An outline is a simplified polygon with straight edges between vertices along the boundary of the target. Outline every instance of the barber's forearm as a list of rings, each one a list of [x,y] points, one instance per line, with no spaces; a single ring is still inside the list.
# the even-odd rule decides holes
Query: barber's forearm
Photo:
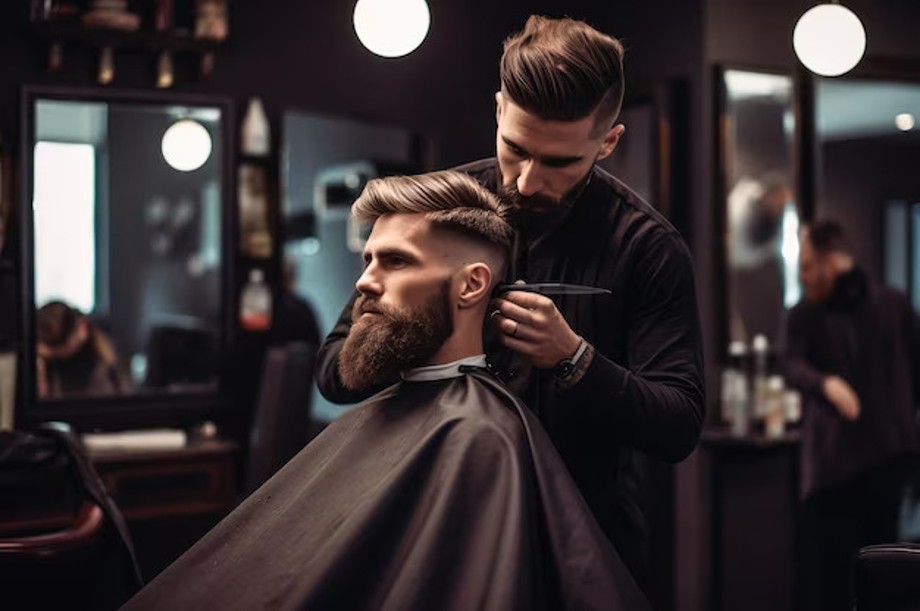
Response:
[[[692,365],[686,365],[686,371],[676,374],[657,372],[655,381],[635,374],[597,352],[591,364],[580,381],[564,394],[572,409],[583,410],[586,417],[602,426],[608,427],[618,439],[638,450],[663,460],[679,461],[691,453],[699,440],[705,411],[701,376]]]

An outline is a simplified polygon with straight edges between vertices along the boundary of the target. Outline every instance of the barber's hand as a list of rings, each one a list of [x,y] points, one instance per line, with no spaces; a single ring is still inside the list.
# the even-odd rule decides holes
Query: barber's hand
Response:
[[[580,338],[570,327],[549,297],[535,293],[519,291],[510,291],[493,300],[491,317],[503,345],[527,357],[535,367],[547,369],[554,367],[560,360],[573,356],[580,343]]]
[[[822,389],[827,399],[837,410],[841,417],[848,421],[854,422],[859,418],[861,410],[861,405],[858,396],[850,385],[841,377],[835,375],[831,375],[824,378]]]

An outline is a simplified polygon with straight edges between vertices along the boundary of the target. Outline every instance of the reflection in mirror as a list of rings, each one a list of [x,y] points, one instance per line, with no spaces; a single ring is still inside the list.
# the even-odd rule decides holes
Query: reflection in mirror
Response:
[[[917,161],[920,157],[920,133],[915,124],[920,114],[920,83],[898,82],[887,80],[846,78],[818,80],[815,91],[816,129],[819,163],[815,217],[839,221],[846,231],[857,262],[874,282],[887,284],[909,295],[915,308],[920,312],[920,183],[917,179]]]
[[[729,341],[750,344],[755,335],[762,334],[773,344],[778,336],[785,310],[800,299],[798,276],[798,213],[794,197],[794,141],[793,84],[791,76],[736,70],[725,70],[723,74],[724,97],[723,134],[722,138],[726,201],[727,310],[729,318]]]
[[[222,111],[218,107],[154,105],[145,103],[82,101],[37,97],[32,104],[32,188],[36,379],[38,399],[160,392],[212,391],[216,388],[221,316]]]

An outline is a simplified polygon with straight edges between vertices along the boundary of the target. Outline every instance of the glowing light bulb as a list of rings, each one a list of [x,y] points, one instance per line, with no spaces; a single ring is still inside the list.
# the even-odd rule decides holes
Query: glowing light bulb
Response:
[[[796,54],[801,62],[810,70],[818,75],[831,77],[842,75],[855,67],[864,54],[866,46],[866,33],[858,17],[850,10],[840,4],[821,4],[806,11],[799,19],[794,29],[793,43]]]
[[[353,19],[355,31],[362,44],[373,53],[385,57],[392,58],[404,56],[416,49],[426,38],[430,24],[430,13],[426,0],[358,0],[355,6]]]
[[[915,118],[912,114],[908,113],[900,113],[895,118],[895,123],[897,128],[902,131],[908,131],[912,130],[915,126]]]

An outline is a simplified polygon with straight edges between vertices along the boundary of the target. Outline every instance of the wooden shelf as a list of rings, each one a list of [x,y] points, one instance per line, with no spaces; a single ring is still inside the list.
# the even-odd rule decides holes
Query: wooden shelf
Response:
[[[141,29],[133,31],[127,31],[97,27],[84,27],[81,23],[73,22],[63,23],[40,22],[32,24],[33,31],[39,38],[49,43],[75,43],[99,48],[108,47],[119,49],[132,49],[144,51],[160,51],[165,50],[203,54],[215,52],[226,43],[222,40],[196,38],[189,34],[173,32],[158,32]]]

